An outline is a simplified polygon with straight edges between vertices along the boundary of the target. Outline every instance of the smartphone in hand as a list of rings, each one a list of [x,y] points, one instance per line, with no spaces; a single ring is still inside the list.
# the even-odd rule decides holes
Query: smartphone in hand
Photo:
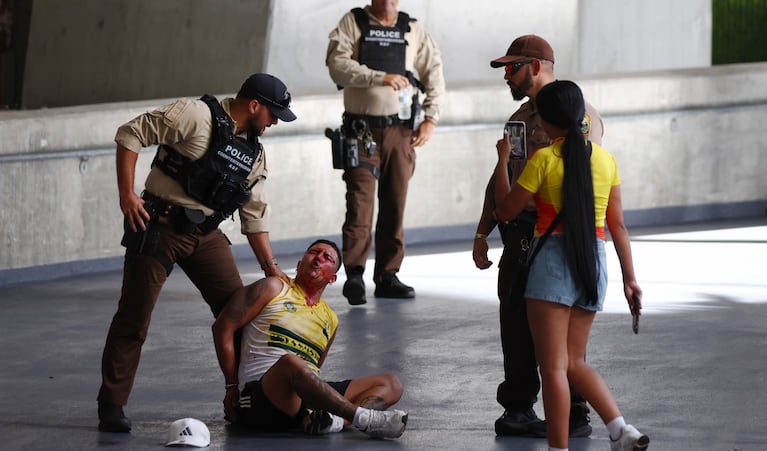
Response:
[[[631,306],[632,320],[632,329],[634,334],[638,334],[639,326],[639,313],[641,309],[641,299],[635,293],[632,297],[632,301],[633,305]]]
[[[511,148],[510,158],[520,160],[527,158],[526,137],[526,124],[522,121],[508,121],[505,125],[504,130],[509,140]]]
[[[639,323],[639,315],[637,314],[632,314],[632,329],[634,334],[638,334],[638,333],[639,327],[638,329]]]

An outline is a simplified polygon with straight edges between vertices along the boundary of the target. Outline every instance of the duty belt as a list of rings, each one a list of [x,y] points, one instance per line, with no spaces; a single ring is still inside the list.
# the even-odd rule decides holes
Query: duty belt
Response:
[[[164,200],[150,192],[144,191],[141,198],[145,200],[145,208],[151,214],[163,218],[180,232],[185,233],[197,232],[206,234],[216,229],[221,220],[217,214],[206,217],[202,211],[186,208],[176,204]]]
[[[383,128],[395,125],[399,125],[404,122],[395,114],[387,116],[375,116],[354,114],[345,112],[343,116],[344,123],[353,121],[354,120],[365,120],[370,128]]]
[[[183,207],[169,202],[147,191],[144,191],[141,196],[145,201],[145,209],[151,214],[156,214],[162,217],[176,217],[183,209]]]

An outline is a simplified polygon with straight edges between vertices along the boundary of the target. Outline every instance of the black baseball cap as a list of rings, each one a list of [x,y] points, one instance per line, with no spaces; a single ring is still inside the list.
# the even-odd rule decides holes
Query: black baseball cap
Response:
[[[266,106],[274,116],[285,122],[289,122],[294,121],[297,117],[290,109],[291,95],[282,81],[272,75],[263,73],[257,73],[248,77],[243,83],[237,94],[237,98],[242,98],[253,99]]]

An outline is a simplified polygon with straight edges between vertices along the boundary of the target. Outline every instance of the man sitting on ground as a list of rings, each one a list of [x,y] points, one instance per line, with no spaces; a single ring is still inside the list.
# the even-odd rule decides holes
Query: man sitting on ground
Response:
[[[371,437],[382,438],[397,438],[404,432],[408,417],[406,412],[386,409],[399,401],[404,390],[399,380],[394,374],[383,374],[336,382],[325,382],[320,377],[320,368],[334,339],[338,320],[336,314],[321,297],[327,285],[335,281],[337,271],[342,266],[340,250],[332,241],[318,240],[310,245],[298,264],[295,278],[286,282],[278,277],[267,277],[236,291],[227,303],[212,327],[217,356],[226,382],[224,405],[225,417],[230,421],[267,432],[281,432],[301,429],[311,435],[342,431],[346,421]],[[239,369],[236,360],[233,336],[237,329],[243,329]]]

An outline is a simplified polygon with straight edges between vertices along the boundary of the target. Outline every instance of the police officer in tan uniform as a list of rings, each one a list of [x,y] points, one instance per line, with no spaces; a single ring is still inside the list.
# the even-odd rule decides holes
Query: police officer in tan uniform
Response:
[[[135,118],[120,127],[116,133],[117,153],[116,162],[120,206],[125,218],[125,232],[122,243],[126,248],[121,296],[107,336],[102,359],[102,383],[98,396],[99,431],[128,432],[132,425],[122,412],[131,391],[153,309],[163,285],[175,264],[183,270],[199,290],[215,317],[220,312],[230,295],[243,285],[227,238],[217,225],[238,210],[242,229],[267,276],[287,278],[274,259],[269,239],[269,207],[263,189],[267,173],[266,158],[258,138],[266,129],[282,120],[288,122],[297,119],[290,109],[291,96],[282,82],[270,74],[254,74],[245,80],[235,98],[228,98],[221,101],[207,95],[198,100],[181,99]],[[141,197],[134,190],[135,170],[140,148],[158,144],[158,150]]]
[[[376,297],[411,298],[415,296],[415,289],[402,283],[397,276],[404,256],[403,218],[409,181],[415,169],[415,148],[426,144],[432,136],[437,123],[445,92],[441,55],[435,42],[416,20],[397,10],[398,0],[373,0],[369,6],[354,9],[343,16],[334,30],[330,33],[326,61],[331,78],[343,91],[345,112],[343,120],[346,133],[360,136],[359,161],[345,168],[343,178],[346,184],[346,217],[342,228],[343,256],[347,278],[342,292],[351,305],[364,304],[366,300],[363,274],[372,243],[372,226],[377,182],[378,210],[375,239],[375,265],[373,275]],[[399,93],[406,101],[412,101],[412,93],[422,88],[424,120],[419,124],[409,122],[400,115]],[[409,105],[405,105],[405,113],[411,113]]]
[[[530,205],[528,210],[507,224],[497,224],[493,214],[495,207],[495,182],[493,174],[486,189],[482,213],[477,226],[473,249],[473,258],[478,269],[488,269],[492,263],[488,259],[486,238],[497,225],[504,244],[498,275],[498,295],[500,302],[500,326],[504,368],[504,381],[498,386],[497,400],[506,411],[495,423],[495,430],[497,435],[526,435],[546,437],[545,422],[539,419],[532,407],[537,399],[540,383],[532,339],[528,325],[523,292],[511,283],[520,267],[518,263],[523,243],[531,243],[536,220],[535,205]],[[491,67],[505,67],[505,79],[515,100],[529,99],[510,117],[509,121],[523,121],[526,125],[526,139],[528,152],[549,145],[550,140],[543,128],[535,103],[535,95],[542,87],[555,80],[553,69],[554,53],[547,41],[537,35],[523,35],[514,40],[505,55],[492,61]],[[590,436],[591,430],[588,405],[578,393],[571,393],[570,435],[576,437]],[[590,104],[586,103],[586,113],[583,126],[586,137],[600,145],[604,127],[600,115]],[[509,161],[509,172],[512,185],[522,172],[526,159]]]

